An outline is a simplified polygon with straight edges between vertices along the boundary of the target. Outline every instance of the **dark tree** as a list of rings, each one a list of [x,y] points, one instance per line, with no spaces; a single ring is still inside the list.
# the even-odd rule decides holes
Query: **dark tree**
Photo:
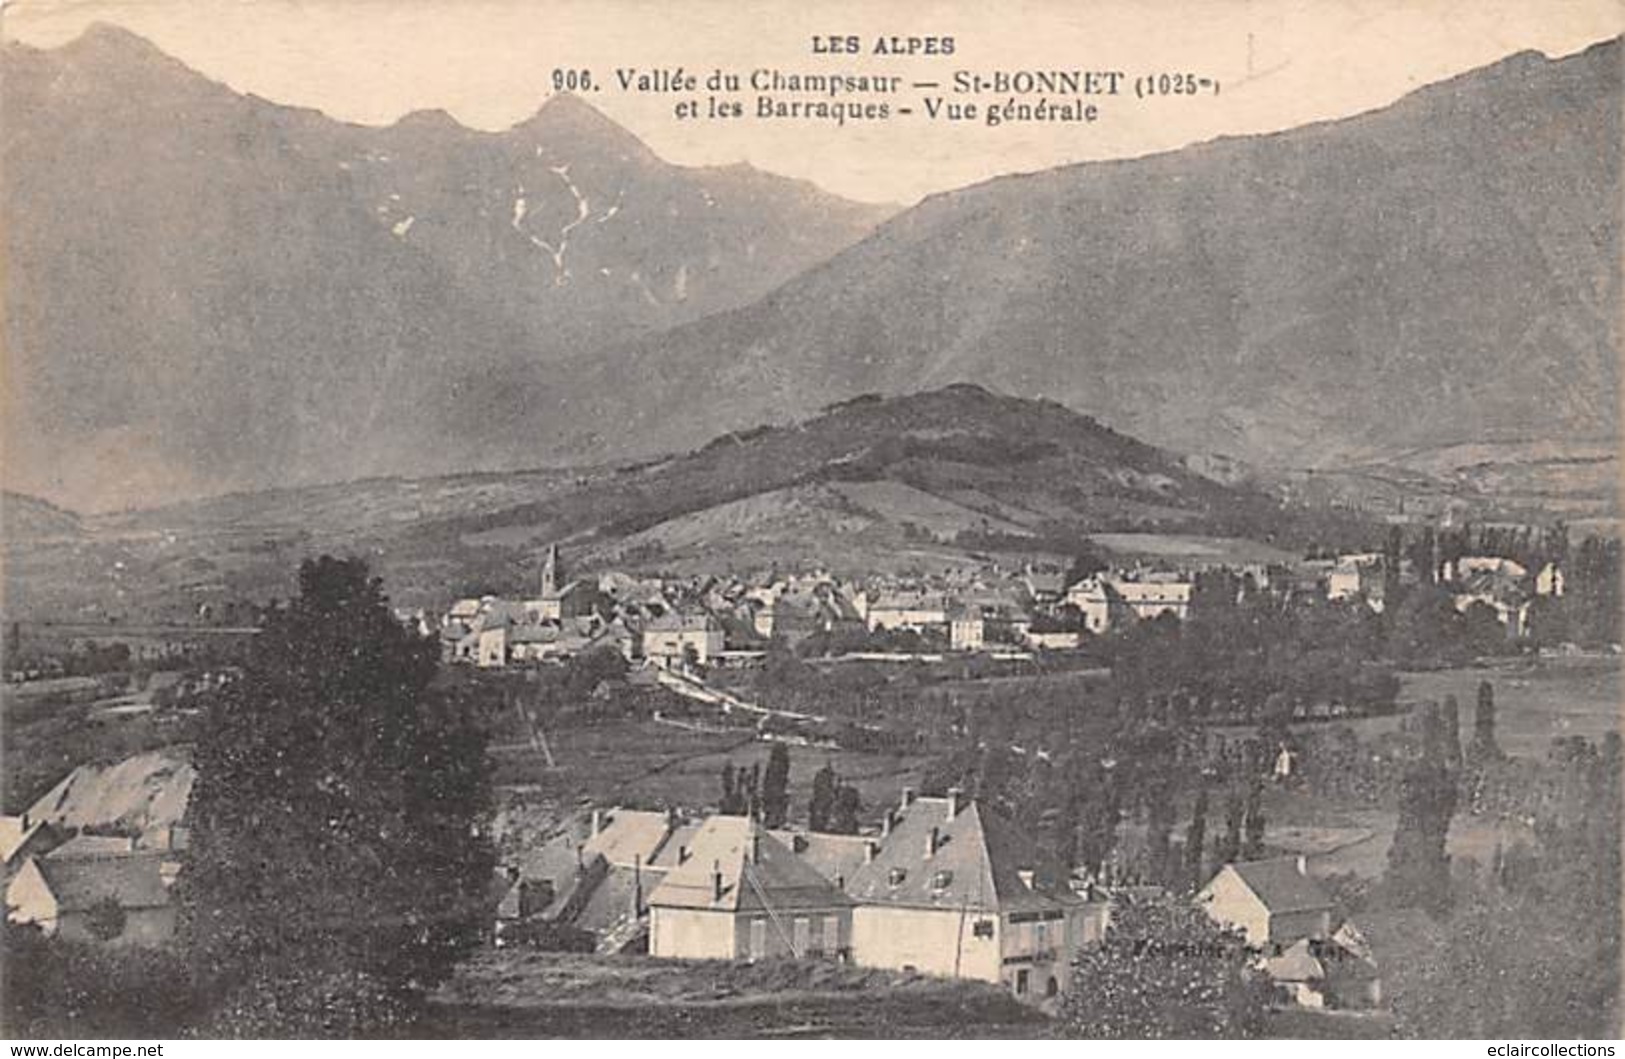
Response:
[[[814,775],[808,811],[808,823],[809,829],[816,832],[827,831],[830,825],[830,818],[833,810],[837,786],[836,774],[831,764],[827,763]]]
[[[1401,780],[1396,831],[1389,851],[1386,881],[1397,905],[1421,907],[1437,915],[1447,911],[1450,898],[1449,858],[1445,848],[1451,819],[1455,810],[1458,788],[1456,775],[1447,765],[1438,711],[1430,706],[1423,714],[1422,749],[1406,769]]]
[[[1204,860],[1206,837],[1206,820],[1209,808],[1209,796],[1205,784],[1199,788],[1194,805],[1192,819],[1187,829],[1185,845],[1185,864],[1186,876],[1192,888],[1200,887],[1205,881]]]
[[[720,775],[721,782],[718,812],[722,815],[743,815],[740,806],[736,772],[730,760],[723,764]]]
[[[1251,860],[1262,858],[1264,851],[1264,842],[1266,823],[1262,802],[1263,785],[1255,781],[1250,788],[1245,807],[1243,858]]]
[[[1390,525],[1383,551],[1383,589],[1385,606],[1384,613],[1391,613],[1401,599],[1401,568],[1404,552],[1404,540],[1402,528],[1397,525]]]
[[[762,811],[762,771],[761,766],[759,762],[752,764],[744,792],[744,815],[754,818],[760,819]]]
[[[1240,859],[1242,851],[1245,810],[1244,796],[1237,790],[1231,790],[1226,798],[1225,817],[1225,832],[1218,840],[1216,848],[1216,858],[1220,864],[1233,862]]]
[[[1469,758],[1477,764],[1501,759],[1502,754],[1496,737],[1496,711],[1493,686],[1485,679],[1478,686],[1474,720],[1474,732],[1469,748]]]
[[[1108,568],[1106,561],[1091,547],[1085,546],[1079,550],[1070,563],[1066,576],[1066,585],[1069,587],[1094,575]]]
[[[1122,816],[1116,789],[1110,784],[1111,774],[1109,770],[1101,769],[1096,772],[1102,782],[1080,790],[1078,804],[1077,865],[1098,878],[1117,843],[1117,830]]]
[[[220,1034],[371,1035],[411,1016],[417,1000],[450,974],[455,960],[481,937],[495,858],[487,837],[489,782],[485,729],[469,705],[429,689],[436,670],[435,647],[397,623],[363,561],[323,557],[300,566],[298,598],[271,611],[243,661],[241,675],[212,700],[200,724],[193,757],[197,776],[188,807],[192,836],[188,866],[177,885],[185,940],[192,965],[209,968],[225,998],[214,1030]]]
[[[1074,961],[1073,989],[1063,1000],[1059,1022],[1069,1036],[1102,1039],[1230,1038],[1258,1036],[1262,1032],[1269,999],[1268,985],[1248,968],[1249,956],[1243,937],[1220,929],[1205,913],[1183,898],[1172,896],[1157,900],[1123,903],[1114,909],[1103,942],[1082,948]]]
[[[1459,768],[1463,762],[1460,728],[1460,705],[1455,695],[1447,695],[1441,708],[1440,721],[1440,738],[1444,762],[1448,768],[1454,770]]]
[[[1431,585],[1437,582],[1437,557],[1439,549],[1434,530],[1431,526],[1424,526],[1419,537],[1406,549],[1406,558],[1409,560],[1419,582]]]
[[[858,834],[862,809],[859,793],[856,787],[846,784],[840,784],[836,791],[830,817],[829,831],[839,834]]]
[[[1151,881],[1160,884],[1177,885],[1179,872],[1171,860],[1171,832],[1175,822],[1174,803],[1170,786],[1160,784],[1153,789],[1147,805],[1147,852]]]
[[[767,766],[762,775],[762,787],[760,795],[761,818],[764,825],[770,828],[781,828],[787,820],[790,800],[789,794],[790,758],[788,747],[782,743],[775,743],[771,748]]]
[[[125,910],[115,897],[108,896],[95,901],[88,910],[86,928],[93,937],[104,942],[112,941],[123,934],[127,924],[127,916]]]
[[[174,1038],[195,1030],[215,996],[209,969],[188,967],[183,955],[169,947],[153,948],[137,945],[112,945],[45,934],[36,926],[0,922],[0,957],[7,972],[0,993],[0,1022],[11,1040],[32,1037],[127,1038]]]

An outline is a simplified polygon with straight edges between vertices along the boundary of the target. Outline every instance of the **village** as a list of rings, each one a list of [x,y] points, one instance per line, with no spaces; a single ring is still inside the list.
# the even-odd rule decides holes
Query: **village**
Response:
[[[500,867],[491,891],[490,944],[674,960],[826,960],[922,975],[993,982],[1021,1001],[1050,1006],[1068,988],[1074,954],[1101,939],[1114,902],[1144,898],[1148,887],[1105,887],[1065,871],[1007,817],[951,789],[939,798],[904,788],[897,803],[854,834],[765,826],[758,817],[596,807],[575,816],[563,832]],[[193,779],[190,768],[152,755],[105,770],[82,767],[25,814],[0,818],[0,855],[5,861],[8,920],[65,939],[110,946],[163,946],[176,929],[170,892],[185,864],[189,830],[180,823],[158,824],[138,836],[97,833],[107,820],[131,812],[130,792],[156,796],[140,807],[150,820],[184,820],[184,800]],[[1240,931],[1257,954],[1259,967],[1297,1003],[1367,1009],[1380,1002],[1380,973],[1353,922],[1336,918],[1332,898],[1308,875],[1302,857],[1225,864],[1193,899],[1215,922]]]
[[[492,951],[522,949],[665,961],[817,961],[990,984],[1037,1010],[1053,1012],[1071,988],[1076,955],[1102,942],[1115,909],[1147,900],[1183,899],[1244,940],[1253,967],[1283,1008],[1380,1013],[1385,970],[1344,902],[1298,850],[1250,841],[1208,861],[1199,830],[1171,855],[1198,875],[1131,867],[1117,855],[1094,864],[1070,862],[988,796],[955,785],[901,786],[888,804],[851,805],[835,827],[828,785],[803,817],[785,784],[790,746],[816,753],[842,749],[825,716],[750,700],[727,677],[771,666],[780,653],[823,664],[932,669],[962,658],[1090,672],[1111,663],[1103,648],[1147,628],[1177,628],[1208,607],[1247,597],[1293,601],[1373,620],[1395,590],[1430,580],[1458,615],[1478,621],[1510,652],[1527,651],[1542,608],[1568,590],[1560,559],[1531,567],[1505,555],[1398,556],[1400,549],[1312,558],[1291,566],[1183,568],[1166,563],[987,566],[925,578],[848,581],[817,570],[755,579],[669,578],[574,570],[557,545],[540,554],[528,598],[472,597],[450,600],[441,615],[396,611],[397,620],[437,646],[444,669],[512,690],[512,680],[609,656],[619,659],[617,685],[661,697],[648,722],[701,731],[734,731],[773,747],[766,780],[754,767],[720,803],[577,801],[549,817],[547,832],[504,843],[489,893],[487,944]],[[187,869],[187,800],[196,774],[186,756],[159,749],[108,764],[81,764],[23,811],[0,819],[8,922],[98,946],[164,947],[177,930],[172,889]],[[1283,734],[1261,749],[1260,774],[1283,791],[1295,787],[1302,746]],[[525,740],[554,769],[548,718],[519,708]],[[1300,706],[1290,719],[1316,721],[1358,713],[1358,703],[1341,702],[1333,712]],[[232,679],[229,665],[186,689],[204,696]],[[56,679],[49,665],[10,675],[16,687]],[[593,696],[619,692],[600,681]]]
[[[845,580],[820,570],[755,579],[638,577],[617,572],[568,577],[555,545],[541,559],[535,597],[520,600],[489,596],[455,600],[436,621],[421,612],[401,613],[427,636],[438,636],[445,661],[491,668],[562,661],[608,645],[625,657],[665,669],[748,665],[760,661],[774,640],[794,650],[815,636],[822,653],[864,657],[933,658],[944,652],[985,652],[1016,659],[1037,651],[1077,651],[1088,639],[1137,622],[1188,618],[1204,569],[1145,563],[1122,569],[1071,570],[1031,565],[1010,571],[972,566],[932,577]],[[1564,573],[1556,561],[1547,561],[1534,572],[1510,557],[1463,555],[1439,560],[1437,576],[1459,614],[1478,608],[1514,642],[1528,636],[1535,601],[1564,595]],[[1293,566],[1253,564],[1217,568],[1254,591],[1362,605],[1381,614],[1390,576],[1409,586],[1425,576],[1410,558],[1392,560],[1379,551],[1305,560]]]

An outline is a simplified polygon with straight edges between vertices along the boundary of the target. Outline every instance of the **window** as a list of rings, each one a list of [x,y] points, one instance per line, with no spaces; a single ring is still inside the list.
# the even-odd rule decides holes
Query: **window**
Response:
[[[806,917],[798,917],[793,920],[792,929],[793,946],[796,954],[806,955],[810,947],[810,920]]]
[[[766,957],[767,924],[765,919],[755,919],[750,922],[750,946],[749,957],[752,961]]]
[[[899,867],[895,867],[890,870],[888,877],[889,885],[895,887],[901,885],[906,877],[906,869]]]
[[[1015,982],[1015,994],[1019,996],[1023,996],[1027,994],[1029,989],[1029,971],[1025,969],[1017,970]]]
[[[840,919],[836,916],[826,916],[823,921],[824,931],[823,947],[825,952],[832,953],[838,953],[841,947],[840,940]]]
[[[994,937],[995,931],[994,921],[990,919],[980,919],[973,926],[973,936],[977,938],[990,938]]]
[[[942,870],[935,873],[932,880],[932,886],[933,890],[940,891],[946,890],[952,883],[953,875],[952,871],[948,870]]]
[[[1058,993],[1059,986],[1057,978],[1053,975],[1048,977],[1045,987],[1045,996],[1051,998],[1055,997]]]

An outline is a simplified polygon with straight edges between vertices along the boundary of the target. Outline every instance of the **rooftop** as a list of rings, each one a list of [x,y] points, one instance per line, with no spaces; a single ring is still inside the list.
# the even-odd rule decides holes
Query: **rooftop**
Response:
[[[652,864],[671,832],[673,824],[667,812],[623,809],[613,809],[602,812],[598,817],[599,832],[588,837],[583,844],[586,853],[601,853],[611,865],[630,867],[635,863]]]
[[[846,882],[853,879],[865,862],[866,849],[870,843],[878,841],[874,836],[850,835],[782,829],[769,832],[825,879],[844,888]]]
[[[671,871],[649,897],[650,906],[728,910],[762,909],[777,912],[798,909],[831,909],[851,904],[847,897],[753,820],[744,817],[712,816],[695,833],[691,856],[679,867]]]
[[[1014,823],[977,803],[948,798],[919,797],[904,810],[872,861],[861,866],[846,889],[859,902],[997,912],[1058,910],[1079,901],[1067,885],[1065,871],[1048,859]]]
[[[1333,902],[1316,881],[1301,870],[1297,858],[1288,857],[1265,860],[1232,863],[1225,866],[1235,872],[1272,914],[1325,909],[1331,908]]]
[[[673,613],[655,617],[648,622],[646,627],[647,631],[666,632],[698,632],[721,631],[721,625],[710,614],[685,614]]]
[[[169,905],[169,895],[161,876],[161,857],[152,854],[132,853],[119,855],[90,857],[48,858],[29,861],[39,872],[57,905],[59,913],[85,911],[110,896],[126,909],[157,908]]]
[[[7,815],[0,817],[0,863],[9,863],[27,841],[44,827],[44,823],[25,816]]]

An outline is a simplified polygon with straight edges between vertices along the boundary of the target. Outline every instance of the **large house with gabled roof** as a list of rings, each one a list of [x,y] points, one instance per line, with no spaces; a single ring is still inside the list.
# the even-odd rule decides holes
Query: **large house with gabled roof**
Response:
[[[7,919],[12,923],[37,925],[44,933],[71,939],[121,945],[155,946],[167,943],[175,928],[176,911],[170,900],[161,854],[134,851],[109,855],[28,858],[6,888]],[[116,918],[102,917],[103,905],[116,910]]]
[[[1285,857],[1225,864],[1196,895],[1197,905],[1219,924],[1241,930],[1252,947],[1282,951],[1300,939],[1324,940],[1333,934],[1333,902],[1316,880],[1309,876],[1302,857]]]
[[[1073,893],[1067,873],[1005,817],[952,791],[945,797],[916,797],[906,790],[900,808],[886,826],[873,855],[855,871],[845,890],[857,905],[853,912],[852,959],[858,965],[1001,983],[1020,999],[1036,1000],[1053,997],[1069,988],[1072,956],[1083,943],[1100,939],[1107,908]]]
[[[752,818],[713,815],[692,834],[678,863],[649,895],[649,951],[652,956],[690,959],[837,958],[847,954],[851,939],[852,901]]]

